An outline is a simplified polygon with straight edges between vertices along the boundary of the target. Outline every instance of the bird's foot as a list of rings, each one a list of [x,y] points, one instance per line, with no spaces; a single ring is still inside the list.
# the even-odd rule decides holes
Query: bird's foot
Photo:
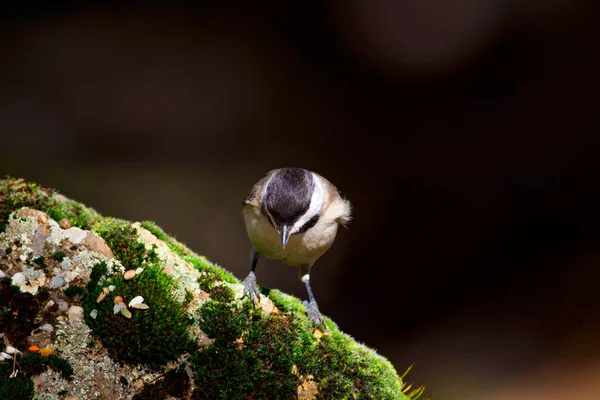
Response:
[[[314,301],[310,302],[304,301],[303,303],[307,311],[308,316],[309,320],[315,328],[325,325],[323,317],[319,310],[317,303]]]
[[[251,271],[244,281],[244,293],[242,297],[243,299],[247,295],[249,295],[250,299],[254,305],[256,299],[260,299],[260,297],[255,274]]]

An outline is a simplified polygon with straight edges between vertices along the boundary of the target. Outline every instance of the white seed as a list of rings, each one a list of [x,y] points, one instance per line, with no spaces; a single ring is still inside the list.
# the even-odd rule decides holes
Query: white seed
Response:
[[[138,267],[135,271],[136,274],[141,274],[139,273],[143,272],[144,269],[140,267]]]
[[[93,309],[95,310],[93,310],[90,312],[90,316],[92,319],[96,319],[98,313],[97,310]]]
[[[133,307],[137,304],[139,304],[143,303],[144,299],[142,296],[135,296],[129,303],[129,307]]]
[[[115,287],[114,285],[109,285],[108,289],[109,289],[110,292],[114,291]]]
[[[149,309],[149,307],[148,305],[143,303],[138,303],[140,304],[136,304],[132,305],[132,308],[141,309]]]

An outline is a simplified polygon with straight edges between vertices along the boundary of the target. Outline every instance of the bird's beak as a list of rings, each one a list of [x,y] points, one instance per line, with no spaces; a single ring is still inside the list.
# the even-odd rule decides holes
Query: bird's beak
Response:
[[[280,230],[281,244],[282,242],[282,248],[285,248],[290,236],[291,232],[291,226],[287,225],[283,225]]]

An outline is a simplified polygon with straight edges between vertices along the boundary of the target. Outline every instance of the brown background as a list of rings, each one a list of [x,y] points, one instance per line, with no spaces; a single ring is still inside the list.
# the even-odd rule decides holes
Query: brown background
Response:
[[[355,205],[355,220],[314,268],[313,287],[323,312],[338,322],[341,328],[390,358],[400,372],[415,361],[409,380],[427,384],[429,394],[438,400],[600,399],[600,212],[598,145],[600,73],[598,1],[589,0],[515,1],[501,0],[369,0],[282,2],[274,1],[220,1],[191,6],[180,3],[110,7],[89,5],[71,8],[6,9],[0,39],[0,172],[37,181],[110,215],[135,220],[151,219],[191,247],[244,278],[249,264],[249,247],[239,210],[244,195],[267,170],[283,166],[303,166],[327,176]],[[257,272],[261,284],[306,297],[293,268],[262,260]]]

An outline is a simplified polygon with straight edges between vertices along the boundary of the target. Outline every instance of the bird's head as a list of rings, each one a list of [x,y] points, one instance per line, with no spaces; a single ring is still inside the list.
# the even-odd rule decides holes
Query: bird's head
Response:
[[[282,168],[273,173],[265,186],[263,198],[263,210],[280,237],[282,247],[285,248],[292,235],[305,232],[317,223],[323,206],[325,193],[314,174],[307,170],[299,168]]]

